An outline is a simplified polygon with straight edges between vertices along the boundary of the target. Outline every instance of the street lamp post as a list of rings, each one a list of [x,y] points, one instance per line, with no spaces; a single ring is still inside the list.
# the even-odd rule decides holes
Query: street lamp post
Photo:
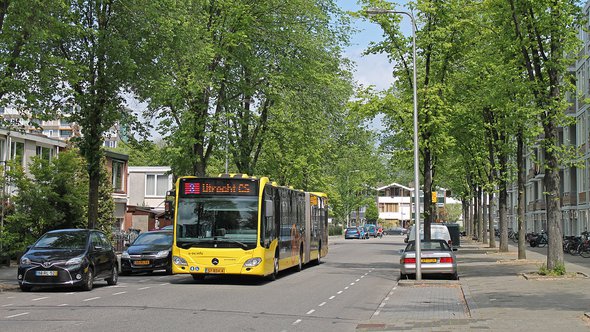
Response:
[[[413,60],[413,112],[414,158],[414,195],[416,239],[415,238],[416,258],[416,280],[422,280],[421,269],[421,253],[420,222],[419,199],[419,155],[418,151],[419,147],[418,142],[418,115],[417,84],[416,50],[416,26],[414,17],[411,12],[393,10],[389,10],[378,8],[371,8],[365,11],[366,13],[371,15],[388,14],[401,14],[406,15],[410,18],[412,27]]]

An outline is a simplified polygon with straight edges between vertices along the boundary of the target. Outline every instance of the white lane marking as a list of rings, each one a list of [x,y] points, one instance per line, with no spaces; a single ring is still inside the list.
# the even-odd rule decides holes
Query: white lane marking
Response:
[[[327,302],[323,302],[321,303],[317,306],[321,307],[325,305],[326,303]]]
[[[83,302],[91,301],[93,300],[100,299],[100,297],[91,297],[93,298],[88,298],[83,300]]]
[[[383,300],[386,301],[390,300],[389,299],[389,297],[387,297]]]
[[[29,314],[29,312],[24,312],[26,313],[22,313],[8,316],[4,317],[6,318],[9,319],[7,318],[12,318],[25,315]]]
[[[335,298],[335,296],[332,296],[328,299],[331,300]]]
[[[380,304],[379,307],[382,308],[387,304],[385,303],[384,302]]]
[[[6,304],[2,305],[2,307],[8,307],[14,305],[12,304]]]
[[[42,298],[37,298],[30,300],[33,301],[38,301],[49,298],[47,297],[40,297]]]
[[[361,279],[365,277],[365,275],[364,275],[360,277]]]
[[[111,295],[119,295],[127,293],[126,291],[122,291],[120,292],[114,293]]]
[[[344,292],[342,291],[338,291],[337,294],[342,294]]]
[[[142,287],[137,290],[143,290],[151,288],[152,287],[146,286],[148,287]]]
[[[170,284],[168,283],[163,283],[158,285],[163,286]]]
[[[350,283],[350,287],[351,286],[355,285],[354,281],[353,283]]]
[[[13,296],[9,296],[11,297],[7,297],[7,299],[12,299],[16,298]]]
[[[66,295],[72,295],[76,293],[74,292],[68,292],[70,293],[66,293]]]
[[[125,288],[128,286],[124,285],[117,285],[113,286],[109,286],[112,288]]]
[[[300,323],[300,322],[303,320],[300,319],[296,320],[296,321],[292,323],[292,325],[296,325]]]
[[[308,315],[309,315],[313,313],[314,311],[315,313],[315,309],[313,309],[309,311],[305,314]]]
[[[345,290],[349,289],[349,286],[347,286],[344,288]]]
[[[60,307],[67,306],[70,304],[61,304],[57,306],[59,306]]]
[[[374,314],[374,316],[376,316],[380,314],[380,310],[377,310]]]

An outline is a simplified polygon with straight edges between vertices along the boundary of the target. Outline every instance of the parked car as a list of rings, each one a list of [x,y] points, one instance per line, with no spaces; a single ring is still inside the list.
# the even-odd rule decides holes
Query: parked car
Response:
[[[160,231],[153,231],[140,234],[135,240],[121,255],[121,274],[129,274],[135,272],[152,272],[156,270],[165,270],[169,275],[171,272],[171,253],[173,241],[173,231]]]
[[[17,277],[19,285],[22,291],[29,291],[34,287],[76,286],[87,291],[92,290],[95,280],[104,279],[108,285],[115,285],[118,280],[118,268],[117,259],[112,245],[105,234],[97,230],[83,229],[63,229],[48,232],[42,236],[24,253],[19,262]]]
[[[421,241],[421,275],[445,275],[455,280],[458,279],[458,272],[456,256],[446,240],[434,239],[429,241]],[[411,275],[415,275],[416,271],[416,262],[415,241],[409,241],[406,247],[402,252],[400,259],[400,279],[404,279]]]
[[[400,227],[395,227],[397,228],[392,228],[384,230],[383,233],[385,235],[401,235],[407,233],[407,229],[406,231],[405,229]]]
[[[364,228],[366,233],[367,233],[367,237],[376,237],[377,228],[376,225],[371,224],[367,224],[362,227]]]
[[[369,237],[368,236],[363,227],[347,227],[345,231],[345,239],[366,239]]]

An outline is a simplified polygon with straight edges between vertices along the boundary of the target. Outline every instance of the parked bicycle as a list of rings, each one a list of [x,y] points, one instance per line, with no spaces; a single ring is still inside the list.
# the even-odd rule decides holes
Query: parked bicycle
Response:
[[[548,243],[547,233],[543,230],[542,229],[541,233],[536,234],[536,233],[531,234],[529,243],[531,247],[543,247],[547,245]]]

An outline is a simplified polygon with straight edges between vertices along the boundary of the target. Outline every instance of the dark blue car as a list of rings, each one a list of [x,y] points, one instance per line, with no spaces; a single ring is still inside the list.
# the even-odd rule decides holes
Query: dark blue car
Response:
[[[364,227],[350,227],[345,230],[345,239],[367,239],[368,235],[363,228]]]

